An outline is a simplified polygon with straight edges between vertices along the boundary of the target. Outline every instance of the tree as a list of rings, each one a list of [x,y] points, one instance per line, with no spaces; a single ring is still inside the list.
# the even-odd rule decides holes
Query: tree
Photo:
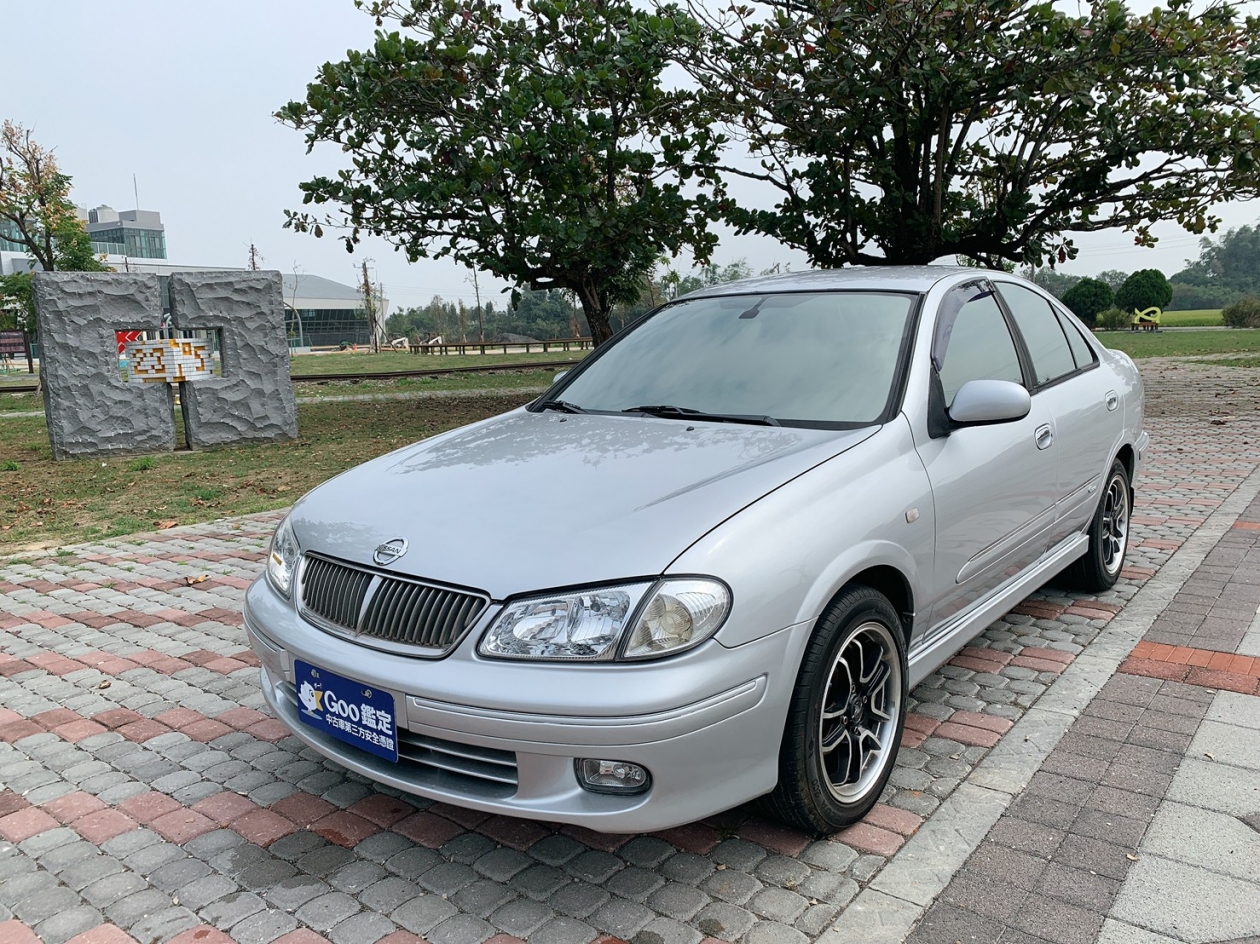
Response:
[[[0,127],[0,221],[6,224],[8,238],[21,244],[37,266],[46,271],[99,271],[106,268],[94,254],[89,237],[70,198],[71,178],[60,171],[53,153],[39,145],[28,130],[7,120]],[[30,271],[0,277],[0,320],[33,331],[35,323]]]
[[[409,33],[378,31],[373,48],[323,66],[303,101],[291,102],[278,112],[279,119],[305,132],[308,148],[328,140],[349,153],[351,165],[334,176],[320,176],[300,185],[307,204],[340,206],[339,212],[318,219],[307,213],[289,213],[286,226],[320,235],[327,224],[344,224],[347,250],[365,233],[386,237],[412,259],[446,256],[533,290],[559,289],[574,292],[598,343],[610,337],[609,312],[616,302],[636,298],[641,278],[662,254],[688,249],[704,262],[717,239],[708,232],[708,215],[683,188],[718,188],[715,151],[722,139],[693,118],[690,93],[665,89],[661,74],[672,61],[693,53],[702,40],[698,22],[676,7],[645,11],[629,0],[520,0],[518,17],[505,16],[497,0],[358,0],[379,22],[392,18]]]
[[[1119,270],[1105,270],[1097,274],[1096,279],[1105,283],[1114,291],[1120,288],[1120,287],[1128,277],[1129,273]]]
[[[1052,267],[1037,267],[1027,266],[1020,274],[1032,281],[1059,299],[1063,299],[1066,293],[1081,280],[1080,276],[1063,273]]]
[[[1062,301],[1083,321],[1092,327],[1099,312],[1112,308],[1116,300],[1112,287],[1102,280],[1091,278],[1083,278],[1062,296]]]
[[[1167,278],[1158,269],[1143,269],[1135,272],[1127,278],[1115,295],[1115,306],[1126,312],[1141,311],[1151,307],[1163,308],[1171,302],[1174,293]]]
[[[1187,261],[1186,268],[1172,277],[1171,281],[1195,286],[1215,288],[1239,295],[1260,295],[1260,226],[1244,226],[1228,231],[1216,241],[1206,238],[1200,241],[1200,255],[1196,261]]]
[[[1139,245],[1154,244],[1153,222],[1174,219],[1195,233],[1216,226],[1213,205],[1260,194],[1260,123],[1255,112],[1260,22],[1217,0],[1194,12],[1181,0],[1137,16],[1116,0],[1096,0],[1077,16],[1035,0],[769,0],[757,6],[735,6],[712,25],[718,37],[709,53],[688,63],[711,109],[739,127],[761,166],[723,168],[775,188],[778,202],[770,209],[722,201],[719,209],[740,232],[761,232],[805,251],[814,265],[928,263],[941,256],[964,256],[992,265],[1074,257],[1071,234],[1117,228],[1132,230]]]

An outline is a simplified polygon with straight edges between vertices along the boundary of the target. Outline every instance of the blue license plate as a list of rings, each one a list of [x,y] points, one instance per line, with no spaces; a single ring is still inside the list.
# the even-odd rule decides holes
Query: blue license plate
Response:
[[[302,721],[350,744],[393,762],[398,761],[394,698],[389,692],[343,677],[323,668],[295,659],[294,669],[299,715]]]

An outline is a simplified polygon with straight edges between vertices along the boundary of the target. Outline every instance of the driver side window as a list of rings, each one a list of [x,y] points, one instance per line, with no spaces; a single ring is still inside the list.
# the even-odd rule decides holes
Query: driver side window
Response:
[[[978,379],[995,379],[1025,384],[1015,344],[992,289],[977,283],[953,289],[942,303],[933,340],[933,363],[940,377],[946,407],[951,406],[958,391],[966,382]]]

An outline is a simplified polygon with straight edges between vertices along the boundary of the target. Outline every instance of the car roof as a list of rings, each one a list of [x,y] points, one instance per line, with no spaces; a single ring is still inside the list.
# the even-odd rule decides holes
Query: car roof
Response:
[[[979,276],[994,274],[986,270],[957,266],[860,266],[838,269],[814,270],[770,276],[764,276],[712,285],[681,297],[688,299],[773,292],[824,291],[844,289],[923,293],[943,278],[968,273]]]

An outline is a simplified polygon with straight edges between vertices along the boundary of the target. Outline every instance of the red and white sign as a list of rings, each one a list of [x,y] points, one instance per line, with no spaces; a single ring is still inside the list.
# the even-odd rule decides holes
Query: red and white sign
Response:
[[[116,331],[117,346],[119,356],[124,353],[126,344],[141,340],[144,333],[143,331]]]

